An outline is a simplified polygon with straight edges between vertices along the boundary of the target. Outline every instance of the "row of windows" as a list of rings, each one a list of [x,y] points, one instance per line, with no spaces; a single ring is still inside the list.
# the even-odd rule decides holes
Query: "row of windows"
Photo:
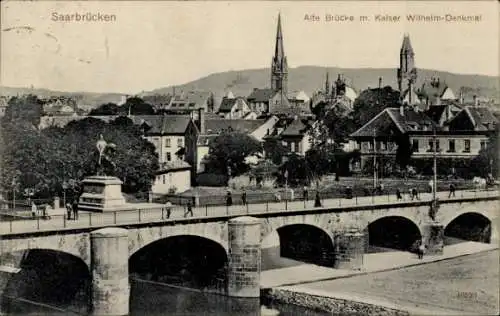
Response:
[[[429,140],[428,143],[427,152],[431,152],[435,150],[440,151],[441,150],[439,141]],[[463,152],[468,153],[472,152],[471,151],[471,143],[470,139],[464,139],[463,142]],[[447,152],[456,152],[456,144],[457,140],[451,139],[449,140],[448,141],[448,147]],[[415,139],[413,141],[413,147],[414,151],[418,152],[419,150],[419,140]],[[481,150],[485,149],[487,145],[487,141],[485,140],[481,140],[480,143],[480,148]]]
[[[288,143],[287,141],[283,141],[282,144],[284,147],[288,147],[288,144],[290,144],[290,148],[289,146],[291,152],[300,152],[301,150],[300,142],[292,142]]]
[[[184,146],[184,142],[182,138],[178,138],[177,141],[177,145],[178,147],[182,147]],[[166,138],[165,141],[165,147],[167,147],[167,148],[171,147],[171,140],[170,138]],[[158,147],[159,138],[153,138],[153,141],[152,141],[156,148],[157,147]]]

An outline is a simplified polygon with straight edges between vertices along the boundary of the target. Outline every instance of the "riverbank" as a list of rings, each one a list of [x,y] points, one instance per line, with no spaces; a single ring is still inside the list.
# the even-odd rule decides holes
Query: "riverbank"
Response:
[[[498,314],[499,309],[498,304],[498,244],[491,248],[474,251],[465,251],[461,254],[438,259],[430,258],[417,264],[408,264],[395,268],[368,273],[366,271],[335,277],[327,280],[299,283],[292,285],[269,288],[263,290],[262,296],[272,304],[293,304],[329,313],[338,314],[417,315],[488,315]],[[296,270],[293,275],[299,274]],[[386,263],[391,261],[386,259]]]

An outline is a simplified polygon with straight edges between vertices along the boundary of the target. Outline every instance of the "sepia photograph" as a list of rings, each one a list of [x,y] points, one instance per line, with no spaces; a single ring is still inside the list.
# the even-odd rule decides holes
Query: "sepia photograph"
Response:
[[[499,315],[500,151],[500,1],[301,1],[31,1],[9,0],[0,2],[0,315],[187,316]]]

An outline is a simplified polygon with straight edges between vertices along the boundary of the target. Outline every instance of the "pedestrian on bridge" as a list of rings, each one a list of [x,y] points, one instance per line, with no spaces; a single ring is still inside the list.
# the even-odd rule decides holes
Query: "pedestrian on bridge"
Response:
[[[188,217],[187,216],[189,213],[192,218],[193,216],[192,203],[190,200],[187,205],[187,210],[185,214],[184,213],[184,217]]]
[[[315,198],[315,202],[314,207],[321,207],[322,205],[321,206],[321,201],[319,193],[319,191],[317,191],[316,194]]]
[[[303,189],[303,197],[304,201],[308,201],[308,191],[307,186],[304,186]]]
[[[454,198],[455,196],[455,185],[452,183],[450,183],[449,188],[449,198],[451,198],[452,194]]]
[[[71,219],[72,207],[71,203],[69,202],[66,203],[67,219],[69,220]]]
[[[232,206],[232,195],[230,191],[228,191],[226,197],[226,205],[229,206],[227,207]]]
[[[242,204],[245,205],[247,204],[247,195],[246,191],[243,191],[241,198],[242,200]]]
[[[35,218],[37,214],[37,207],[35,203],[35,202],[32,201],[31,210],[32,208],[32,217]]]
[[[78,198],[75,198],[73,201],[72,207],[73,213],[73,218],[74,220],[78,220]]]
[[[166,218],[169,219],[171,214],[172,204],[168,199],[167,201],[164,208],[166,212]],[[162,219],[164,219],[164,216],[162,211]]]
[[[402,196],[401,192],[399,188],[397,188],[396,191],[396,196],[398,201],[401,200],[402,200]]]

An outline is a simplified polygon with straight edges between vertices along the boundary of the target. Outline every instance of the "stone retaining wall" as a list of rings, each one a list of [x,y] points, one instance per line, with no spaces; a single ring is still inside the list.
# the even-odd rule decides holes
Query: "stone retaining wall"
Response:
[[[262,294],[262,295],[266,301],[274,302],[280,304],[291,304],[335,314],[344,315],[370,315],[391,316],[410,315],[409,312],[399,309],[394,306],[386,306],[389,304],[378,304],[378,302],[363,301],[346,298],[334,297],[322,295],[318,293],[311,293],[297,292],[280,288],[265,289]]]

